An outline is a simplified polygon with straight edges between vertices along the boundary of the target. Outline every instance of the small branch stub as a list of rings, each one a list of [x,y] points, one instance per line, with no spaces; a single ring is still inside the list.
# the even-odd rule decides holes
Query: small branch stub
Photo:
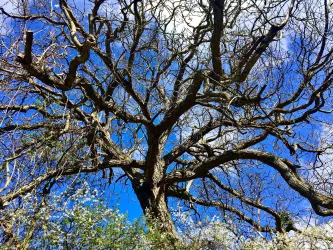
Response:
[[[26,33],[25,43],[24,60],[27,64],[31,64],[32,62],[32,51],[33,35],[33,31],[29,30],[27,30]]]

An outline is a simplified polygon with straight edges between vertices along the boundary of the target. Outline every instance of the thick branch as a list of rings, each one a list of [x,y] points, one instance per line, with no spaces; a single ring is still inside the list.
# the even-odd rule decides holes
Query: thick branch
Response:
[[[111,160],[100,164],[97,166],[82,166],[78,163],[71,166],[68,166],[65,168],[54,170],[38,177],[29,183],[11,192],[0,197],[0,208],[2,208],[9,204],[9,202],[21,196],[23,196],[39,186],[41,184],[48,180],[55,178],[59,178],[63,176],[67,176],[82,173],[96,172],[105,169],[114,167],[129,168],[133,168],[142,167],[135,160],[125,161]]]
[[[309,200],[313,207],[318,206],[326,208],[326,215],[333,215],[333,198],[315,191],[311,186],[304,181],[298,173],[296,169],[298,166],[283,158],[274,155],[270,153],[257,150],[243,150],[235,151],[229,150],[218,156],[214,156],[205,161],[199,163],[190,168],[186,168],[181,170],[177,170],[169,173],[163,181],[165,183],[173,183],[190,180],[205,175],[210,170],[218,166],[234,160],[257,160],[276,169],[291,188],[298,192],[301,195]],[[316,213],[324,214],[317,209]]]

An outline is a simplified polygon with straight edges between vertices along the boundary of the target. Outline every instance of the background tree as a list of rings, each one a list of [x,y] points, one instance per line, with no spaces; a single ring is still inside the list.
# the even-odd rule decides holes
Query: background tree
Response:
[[[4,211],[14,201],[31,192],[36,192],[42,200],[52,189],[63,188],[70,184],[73,178],[88,178],[96,172],[102,172],[101,177],[111,180],[116,175],[115,185],[129,181],[145,214],[152,220],[159,231],[178,237],[169,211],[174,202],[181,202],[199,216],[204,211],[222,214],[226,222],[239,223],[239,233],[244,233],[249,225],[256,232],[275,233],[296,230],[290,218],[310,214],[308,203],[316,214],[323,216],[333,215],[332,166],[324,155],[332,146],[331,136],[323,137],[323,131],[330,131],[332,119],[332,23],[329,3],[291,0],[261,1],[201,1],[125,1],[65,1],[13,1],[0,9],[2,21],[1,32],[1,62],[0,126],[2,167],[0,206]]]

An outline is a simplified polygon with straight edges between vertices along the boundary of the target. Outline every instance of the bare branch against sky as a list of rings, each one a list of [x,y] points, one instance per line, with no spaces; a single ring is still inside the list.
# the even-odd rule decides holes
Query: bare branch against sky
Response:
[[[322,155],[333,153],[331,136],[323,143],[323,131],[332,130],[332,52],[332,14],[327,0],[316,1],[284,0],[261,1],[243,0],[171,0],[161,1],[139,0],[96,0],[92,1],[46,0],[9,0],[0,10],[1,26],[0,57],[0,208],[4,210],[20,197],[32,192],[44,196],[46,188],[63,189],[72,183],[73,179],[88,178],[96,173],[116,185],[130,184],[145,214],[158,222],[158,230],[177,237],[170,211],[177,202],[194,213],[208,212],[222,214],[226,220],[239,224],[240,234],[250,228],[255,232],[275,233],[297,230],[292,223],[285,223],[285,213],[299,217],[313,212],[321,216],[333,216],[332,161],[323,161]]]

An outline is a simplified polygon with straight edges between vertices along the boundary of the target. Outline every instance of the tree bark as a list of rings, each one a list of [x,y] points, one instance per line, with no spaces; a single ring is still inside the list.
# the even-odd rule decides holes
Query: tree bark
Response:
[[[166,186],[155,186],[151,187],[151,185],[147,182],[140,183],[132,180],[132,185],[135,193],[140,203],[142,209],[148,221],[153,230],[158,230],[159,232],[168,234],[171,238],[177,239],[178,237],[176,230],[169,211],[167,202],[166,191]]]
[[[137,196],[148,223],[150,230],[155,230],[161,233],[167,234],[172,239],[176,240],[178,236],[173,222],[168,208],[166,191],[167,189],[167,184],[161,184],[166,175],[166,167],[165,162],[162,158],[163,149],[168,137],[168,132],[162,132],[150,131],[148,135],[149,149],[147,153],[145,164],[145,172],[141,175],[132,175],[131,181],[133,189]]]

